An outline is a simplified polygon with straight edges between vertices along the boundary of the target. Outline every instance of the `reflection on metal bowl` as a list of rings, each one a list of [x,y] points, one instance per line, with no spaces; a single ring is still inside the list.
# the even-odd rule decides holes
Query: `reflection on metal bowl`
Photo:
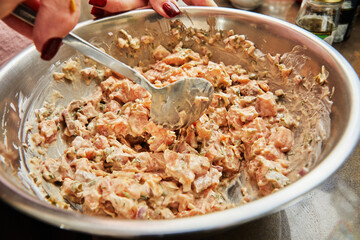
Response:
[[[24,125],[29,110],[29,106],[35,102],[41,102],[44,88],[38,90],[39,84],[45,85],[52,81],[50,75],[53,70],[59,67],[59,63],[74,55],[74,51],[64,46],[52,62],[42,62],[34,47],[30,47],[6,65],[0,72],[0,104],[2,112],[2,127],[1,132],[3,137],[0,148],[1,157],[0,168],[0,194],[5,201],[24,212],[50,224],[64,228],[95,234],[113,236],[121,236],[160,235],[214,230],[244,223],[279,210],[300,197],[324,181],[342,165],[355,147],[359,138],[360,128],[360,95],[360,85],[358,77],[347,61],[329,45],[311,34],[289,23],[259,14],[244,11],[221,8],[190,7],[182,9],[186,13],[178,17],[185,25],[208,29],[207,21],[210,16],[215,18],[214,25],[216,29],[234,29],[235,32],[245,34],[261,50],[272,54],[289,52],[297,45],[306,47],[305,54],[311,58],[319,70],[323,64],[329,72],[329,84],[330,90],[334,88],[332,114],[331,134],[323,149],[319,160],[309,173],[294,183],[275,193],[244,205],[227,210],[200,216],[171,220],[151,221],[129,220],[122,220],[84,215],[76,212],[57,208],[40,199],[27,174],[26,163],[23,158],[22,154],[24,136],[19,131]],[[73,31],[89,41],[95,36],[106,36],[109,31],[124,29],[135,29],[140,32],[146,27],[151,27],[155,29],[166,28],[168,19],[164,19],[152,10],[141,10],[127,13],[93,22],[92,20],[81,24]]]
[[[264,1],[265,0],[230,0],[231,4],[237,8],[247,10],[252,10],[260,6]]]

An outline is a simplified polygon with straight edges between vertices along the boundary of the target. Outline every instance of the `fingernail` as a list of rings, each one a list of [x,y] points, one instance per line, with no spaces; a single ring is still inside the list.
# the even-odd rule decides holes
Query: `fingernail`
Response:
[[[163,4],[163,9],[168,16],[172,18],[173,17],[174,17],[180,14],[181,13],[179,8],[172,2],[170,1],[168,1]]]
[[[99,18],[103,17],[105,12],[104,11],[103,9],[99,9],[99,8],[94,7],[91,9],[91,13],[94,17]]]
[[[107,5],[107,0],[89,0],[89,4],[94,6],[101,7],[105,7],[106,3]]]
[[[57,53],[59,48],[60,48],[62,42],[62,38],[50,38],[44,45],[41,54],[41,58],[48,61],[52,59],[56,54]]]

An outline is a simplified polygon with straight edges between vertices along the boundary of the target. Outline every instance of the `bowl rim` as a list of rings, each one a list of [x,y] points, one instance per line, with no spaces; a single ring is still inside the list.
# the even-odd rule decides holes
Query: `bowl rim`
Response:
[[[123,220],[84,215],[79,213],[58,208],[36,198],[32,195],[23,191],[17,186],[12,185],[9,180],[0,175],[0,195],[7,203],[19,210],[33,217],[45,222],[65,229],[74,230],[91,234],[122,237],[165,235],[206,231],[225,228],[253,220],[279,210],[285,206],[316,187],[322,183],[336,171],[337,171],[350,155],[360,138],[360,93],[360,81],[355,71],[345,58],[331,46],[310,33],[292,24],[279,19],[257,13],[228,8],[196,7],[182,7],[181,9],[189,12],[202,10],[212,13],[240,14],[249,17],[257,18],[261,17],[299,32],[325,50],[337,61],[350,81],[351,100],[352,105],[350,110],[351,118],[346,129],[336,147],[329,152],[325,159],[307,174],[300,179],[281,190],[267,196],[237,207],[204,215],[170,220],[154,220],[150,221],[138,220]],[[74,30],[103,21],[109,21],[119,18],[140,14],[157,14],[152,9],[137,10],[106,18],[96,21],[89,20],[78,24]],[[0,69],[0,80],[5,72],[25,56],[37,52],[33,45],[24,50]]]

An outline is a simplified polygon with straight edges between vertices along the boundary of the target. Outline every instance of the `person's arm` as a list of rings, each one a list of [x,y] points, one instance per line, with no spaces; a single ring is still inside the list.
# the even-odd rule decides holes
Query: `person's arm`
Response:
[[[49,60],[53,58],[61,45],[62,39],[64,37],[74,28],[78,21],[80,14],[80,0],[29,0],[25,1],[17,0],[0,0],[0,8],[4,10],[1,15],[5,23],[17,31],[33,40],[36,47],[41,53],[41,58],[45,60]],[[37,11],[37,16],[35,24],[33,28],[10,15],[10,14],[17,5],[22,2]]]

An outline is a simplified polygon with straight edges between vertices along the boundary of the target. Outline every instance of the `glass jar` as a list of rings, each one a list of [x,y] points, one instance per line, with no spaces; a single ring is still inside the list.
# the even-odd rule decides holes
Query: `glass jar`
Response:
[[[323,39],[330,44],[332,44],[334,39],[335,32],[338,24],[339,16],[342,0],[304,0],[302,4],[295,21],[296,25],[297,25],[313,33],[319,37]]]
[[[334,40],[335,43],[338,43],[347,40],[350,36],[352,29],[352,27],[356,19],[357,15],[357,10],[360,0],[345,0],[342,4],[340,14],[339,21]]]

